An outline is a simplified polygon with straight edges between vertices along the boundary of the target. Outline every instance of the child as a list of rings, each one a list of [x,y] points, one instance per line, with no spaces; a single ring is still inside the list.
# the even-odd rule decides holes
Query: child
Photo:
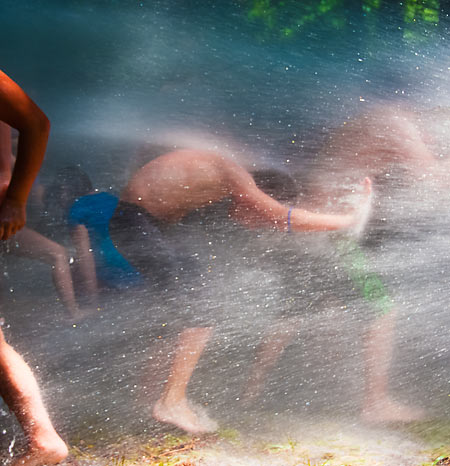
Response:
[[[243,168],[231,160],[211,152],[196,150],[180,150],[162,155],[151,161],[135,173],[124,190],[110,224],[111,237],[119,251],[130,263],[153,283],[159,282],[161,292],[168,302],[179,300],[187,303],[186,311],[205,305],[214,309],[215,303],[210,294],[211,288],[208,284],[209,271],[214,268],[214,250],[219,247],[225,233],[216,218],[225,208],[229,219],[240,223],[247,228],[265,227],[281,231],[323,231],[355,228],[359,223],[359,211],[343,215],[331,215],[315,213],[299,208],[290,209],[258,189],[251,175]],[[211,323],[202,321],[205,309],[201,309],[194,315],[190,315],[192,325],[180,333],[170,375],[162,395],[154,407],[153,414],[156,419],[175,425],[191,433],[202,433],[216,430],[216,422],[197,412],[186,396],[186,389],[197,363],[212,333]],[[369,197],[371,186],[369,179],[365,180],[365,197]]]
[[[28,196],[35,178],[40,168],[45,152],[50,126],[49,122],[44,114],[14,81],[0,70],[0,174],[1,182],[0,205],[0,239],[7,240],[24,226],[26,218],[25,209]],[[52,425],[42,401],[36,381],[30,369],[21,357],[5,340],[2,329],[0,327],[0,394],[19,421],[28,440],[28,448],[24,455],[13,462],[11,466],[37,466],[55,464],[63,460],[68,454],[67,447]],[[16,128],[19,132],[19,141],[16,164],[11,174],[11,166],[10,127]]]
[[[118,202],[118,197],[108,192],[99,192],[95,190],[89,177],[79,166],[69,166],[62,169],[56,174],[54,182],[47,188],[44,197],[48,211],[57,210],[62,218],[62,222],[69,226],[71,238],[75,248],[75,255],[77,270],[81,282],[84,288],[83,293],[93,303],[97,303],[99,287],[106,287],[110,289],[124,290],[138,285],[142,282],[139,272],[129,264],[117,250],[110,239],[109,230],[109,222],[114,212]]]

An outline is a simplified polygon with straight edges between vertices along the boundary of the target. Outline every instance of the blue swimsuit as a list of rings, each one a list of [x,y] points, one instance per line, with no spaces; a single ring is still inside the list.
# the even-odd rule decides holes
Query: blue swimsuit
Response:
[[[141,283],[142,279],[140,274],[117,250],[111,240],[109,230],[109,223],[118,203],[118,198],[106,192],[101,192],[84,196],[76,200],[70,209],[68,218],[69,226],[74,227],[78,225],[83,225],[87,228],[95,260],[97,276],[99,280],[108,286],[114,288],[127,288]]]

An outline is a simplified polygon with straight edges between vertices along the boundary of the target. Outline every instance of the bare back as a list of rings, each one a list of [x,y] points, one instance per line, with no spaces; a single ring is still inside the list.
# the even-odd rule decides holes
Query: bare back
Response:
[[[238,166],[231,161],[211,152],[192,150],[180,150],[165,154],[153,160],[136,172],[123,192],[121,198],[125,201],[138,204],[157,217],[170,221],[175,221],[195,209],[220,200],[233,194],[230,179],[230,172]]]

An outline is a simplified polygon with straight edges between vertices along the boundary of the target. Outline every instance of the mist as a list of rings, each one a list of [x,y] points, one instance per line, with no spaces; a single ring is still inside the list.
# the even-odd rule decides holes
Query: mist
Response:
[[[383,3],[375,18],[361,13],[359,6],[341,4],[346,26],[336,30],[322,19],[287,39],[248,14],[254,2],[98,1],[3,0],[0,10],[1,66],[46,112],[53,126],[40,181],[48,188],[60,168],[76,164],[88,173],[96,190],[119,194],[136,168],[165,152],[186,148],[214,151],[250,170],[274,168],[292,176],[298,194],[292,205],[317,205],[313,187],[319,182],[340,185],[340,176],[349,166],[339,164],[346,154],[360,152],[353,143],[356,138],[364,148],[383,138],[398,143],[399,137],[382,118],[366,117],[386,108],[412,112],[419,132],[443,169],[419,183],[398,160],[384,166],[374,150],[372,214],[359,240],[371,271],[382,278],[397,314],[389,390],[397,401],[423,409],[427,420],[406,425],[368,425],[359,421],[368,370],[364,352],[373,304],[357,293],[336,245],[342,238],[336,233],[278,233],[270,230],[250,231],[234,226],[220,231],[217,264],[204,308],[208,307],[214,334],[189,383],[189,396],[205,407],[224,431],[234,431],[241,442],[227,444],[226,435],[211,447],[216,453],[202,464],[257,465],[322,464],[330,453],[341,464],[366,458],[371,465],[418,465],[437,457],[433,450],[444,444],[449,426],[450,366],[448,297],[450,201],[446,184],[450,125],[448,15],[441,13],[439,24],[426,30],[422,40],[405,40],[400,6]],[[205,320],[201,301],[187,318],[185,308],[190,305],[182,295],[168,302],[153,286],[103,291],[94,316],[72,324],[52,282],[50,266],[36,260],[4,254],[1,299],[8,341],[22,354],[37,376],[49,412],[64,440],[82,450],[91,444],[97,453],[90,459],[80,456],[77,464],[104,465],[124,446],[178,431],[152,418],[152,408],[166,383],[178,333],[184,328]],[[250,403],[242,403],[259,345],[269,335],[275,335],[274,346],[289,336],[290,340],[266,375],[259,396]],[[42,215],[31,198],[29,225],[66,247],[71,261],[75,253],[66,225],[60,226],[52,215]],[[0,412],[2,459],[24,442],[17,421],[2,404]],[[356,128],[347,147],[338,137],[344,124],[360,118],[364,123]],[[357,203],[362,170],[351,167],[350,198]],[[267,456],[267,445],[291,443],[290,456]],[[326,206],[337,211],[346,206],[337,202]],[[194,229],[190,241],[203,241]],[[83,301],[83,288],[78,288],[77,300]],[[294,295],[298,309],[288,301]]]

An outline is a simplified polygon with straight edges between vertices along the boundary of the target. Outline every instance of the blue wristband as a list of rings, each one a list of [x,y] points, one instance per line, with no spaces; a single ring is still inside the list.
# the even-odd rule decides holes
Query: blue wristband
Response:
[[[289,234],[291,231],[291,215],[293,208],[294,207],[290,207],[288,212],[287,221],[287,230]]]

